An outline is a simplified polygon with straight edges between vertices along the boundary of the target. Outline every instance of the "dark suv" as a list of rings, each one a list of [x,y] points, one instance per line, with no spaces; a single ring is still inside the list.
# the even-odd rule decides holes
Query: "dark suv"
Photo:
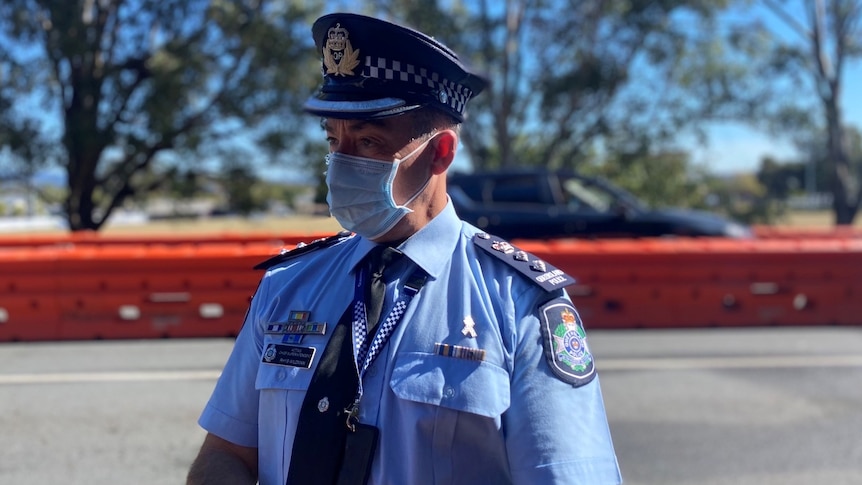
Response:
[[[708,212],[680,209],[651,209],[631,194],[602,179],[580,175],[570,171],[552,171],[540,169],[520,170],[465,174],[451,173],[448,179],[448,191],[457,212],[462,219],[490,233],[506,239],[525,238],[540,239],[570,237],[590,238],[684,236],[692,237],[701,236],[745,238],[752,237],[750,228]]]

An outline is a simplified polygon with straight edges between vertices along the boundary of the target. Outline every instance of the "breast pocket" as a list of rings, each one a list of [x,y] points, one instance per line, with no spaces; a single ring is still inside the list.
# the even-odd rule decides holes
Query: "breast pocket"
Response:
[[[505,369],[484,361],[474,361],[424,353],[405,353],[397,356],[390,383],[393,392],[398,398],[418,403],[422,403],[490,418],[498,418],[510,406],[510,393],[509,376]]]
[[[509,482],[504,433],[502,429],[502,415],[510,406],[509,374],[502,368],[486,361],[474,361],[424,353],[406,353],[397,356],[389,385],[396,396],[396,410],[390,414],[397,422],[399,444],[424,457],[423,463],[427,470],[424,483],[453,485],[487,483],[504,484]]]

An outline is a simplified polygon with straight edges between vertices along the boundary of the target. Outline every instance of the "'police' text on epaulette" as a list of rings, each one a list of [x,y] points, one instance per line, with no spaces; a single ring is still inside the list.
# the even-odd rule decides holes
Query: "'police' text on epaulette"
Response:
[[[264,261],[254,266],[254,270],[264,270],[288,260],[309,252],[330,246],[352,236],[352,233],[348,231],[342,231],[332,236],[315,240],[307,244],[303,243],[299,243],[293,250],[284,250],[279,254]]]
[[[528,253],[517,248],[503,240],[482,232],[473,236],[473,242],[478,246],[511,266],[527,277],[536,284],[549,292],[568,286],[575,283],[575,279],[552,265]]]

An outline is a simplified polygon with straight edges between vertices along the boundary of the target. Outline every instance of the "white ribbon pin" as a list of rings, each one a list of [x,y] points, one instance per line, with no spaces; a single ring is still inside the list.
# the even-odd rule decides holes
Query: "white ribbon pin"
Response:
[[[472,338],[476,338],[477,334],[474,328],[475,324],[471,316],[467,316],[463,321],[464,328],[462,330],[462,334],[468,337]]]

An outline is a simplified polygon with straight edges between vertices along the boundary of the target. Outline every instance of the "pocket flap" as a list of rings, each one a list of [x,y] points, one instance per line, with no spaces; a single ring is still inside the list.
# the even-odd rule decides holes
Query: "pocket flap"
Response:
[[[484,361],[472,361],[433,354],[421,353],[404,353],[397,357],[390,384],[393,391],[399,398],[416,402],[424,403],[488,417],[499,417],[510,406],[510,394],[509,375],[504,369]]]

